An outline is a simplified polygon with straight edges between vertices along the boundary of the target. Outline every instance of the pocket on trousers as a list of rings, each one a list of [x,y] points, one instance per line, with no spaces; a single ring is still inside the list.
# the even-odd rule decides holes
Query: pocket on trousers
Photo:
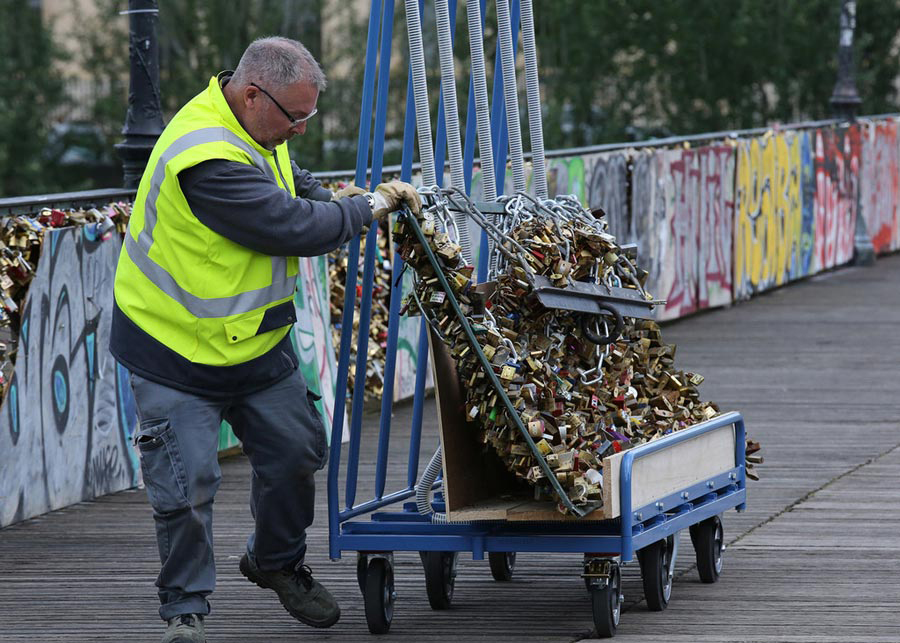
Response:
[[[321,415],[315,405],[315,401],[322,398],[311,391],[307,390],[307,402],[311,415],[315,430],[316,438],[316,452],[320,460],[319,469],[323,468],[327,463],[328,459],[327,438],[326,432]]]
[[[157,419],[142,421],[139,429],[134,438],[139,453],[144,480],[151,506],[159,513],[168,513],[188,507],[186,483],[186,474],[176,439],[167,419]]]

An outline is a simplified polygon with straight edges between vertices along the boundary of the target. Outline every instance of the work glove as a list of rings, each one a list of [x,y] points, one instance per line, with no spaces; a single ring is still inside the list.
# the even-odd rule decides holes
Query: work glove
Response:
[[[332,200],[335,201],[345,197],[349,197],[366,194],[366,190],[356,185],[351,184],[336,191],[333,195]]]
[[[387,217],[390,212],[396,211],[405,205],[417,216],[421,213],[422,202],[417,190],[410,184],[398,181],[394,181],[387,183],[381,183],[374,189],[372,206],[374,218],[380,221]]]

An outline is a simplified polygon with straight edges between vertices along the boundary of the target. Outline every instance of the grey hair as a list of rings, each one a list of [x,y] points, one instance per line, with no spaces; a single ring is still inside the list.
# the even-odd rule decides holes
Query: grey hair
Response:
[[[268,37],[255,40],[247,48],[242,56],[231,80],[238,86],[246,86],[253,82],[261,85],[267,89],[271,87],[279,87],[300,82],[307,82],[315,86],[319,91],[323,91],[327,84],[326,77],[319,64],[305,46],[298,41],[282,37]]]

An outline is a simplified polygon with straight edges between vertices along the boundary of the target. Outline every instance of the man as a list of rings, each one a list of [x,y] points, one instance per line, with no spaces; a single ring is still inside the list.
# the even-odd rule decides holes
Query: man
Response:
[[[163,643],[205,642],[203,626],[215,580],[212,540],[212,502],[221,477],[216,455],[218,429],[223,418],[230,422],[252,465],[251,511],[256,523],[239,566],[243,575],[261,587],[273,589],[290,615],[314,627],[331,627],[341,615],[336,601],[304,565],[305,531],[314,519],[314,472],[323,467],[327,458],[325,429],[313,403],[320,397],[305,386],[289,336],[295,317],[293,302],[299,257],[328,253],[404,204],[418,213],[421,203],[415,189],[404,183],[381,184],[371,195],[354,186],[335,195],[290,161],[285,141],[304,133],[326,81],[317,62],[301,43],[283,38],[265,38],[250,44],[233,73],[223,72],[176,114],[156,143],[139,188],[116,274],[111,352],[129,371],[141,425],[134,437],[156,526],[161,569],[157,582],[161,617],[168,623]]]

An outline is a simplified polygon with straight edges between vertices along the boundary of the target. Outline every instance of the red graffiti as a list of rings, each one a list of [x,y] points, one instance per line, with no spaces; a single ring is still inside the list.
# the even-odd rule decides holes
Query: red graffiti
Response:
[[[670,235],[668,249],[672,258],[664,262],[664,270],[670,273],[671,284],[666,294],[667,303],[664,318],[683,316],[697,310],[698,298],[698,234],[700,169],[696,152],[691,149],[681,152],[671,152],[674,158],[669,165],[669,177],[672,189],[671,201],[667,200],[671,206],[671,215],[667,215]]]
[[[861,206],[861,213],[866,222],[866,227],[876,253],[883,253],[900,248],[900,231],[898,227],[900,215],[900,152],[897,137],[897,122],[892,120],[878,123],[868,123],[864,125],[863,158],[863,174]]]
[[[663,244],[662,281],[666,286],[662,289],[668,304],[660,318],[667,319],[682,316],[703,308],[725,304],[731,302],[732,266],[732,234],[734,211],[734,150],[728,146],[712,146],[691,150],[667,152],[667,161],[662,168],[667,184],[665,203],[666,213],[667,238]]]
[[[732,234],[735,202],[734,193],[735,150],[728,146],[712,146],[697,150],[700,169],[700,178],[698,196],[699,215],[698,246],[700,270],[698,282],[698,308],[704,308],[726,304],[731,301],[732,276]]]
[[[842,130],[820,129],[815,132],[815,163],[816,181],[815,202],[814,271],[818,271],[847,263],[853,258],[855,230],[859,199],[859,181],[861,140],[858,126],[854,125]]]

